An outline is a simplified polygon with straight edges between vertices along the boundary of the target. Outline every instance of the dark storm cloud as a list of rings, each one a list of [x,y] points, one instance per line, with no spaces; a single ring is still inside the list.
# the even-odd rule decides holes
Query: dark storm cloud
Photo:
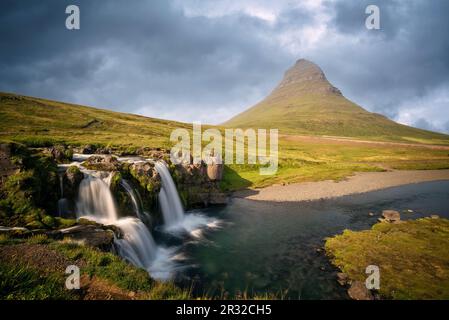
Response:
[[[189,121],[196,119],[219,123],[255,103],[270,91],[282,77],[283,72],[299,58],[306,57],[321,65],[328,77],[348,97],[368,109],[399,120],[409,117],[410,123],[423,127],[449,131],[449,119],[446,100],[449,87],[449,38],[446,33],[449,28],[449,1],[442,0],[428,1],[371,0],[351,1],[327,1],[323,7],[330,16],[330,20],[323,20],[317,9],[288,1],[275,10],[270,11],[271,2],[247,1],[245,7],[254,10],[255,15],[237,9],[220,15],[219,7],[209,2],[203,11],[212,10],[212,15],[187,15],[181,6],[176,6],[170,1],[67,1],[63,0],[43,1],[4,1],[0,2],[0,90],[32,95],[160,117]],[[71,32],[65,28],[65,7],[70,4],[78,4],[81,11],[81,30]],[[381,31],[370,31],[365,28],[365,7],[370,4],[377,4],[381,11]],[[268,12],[274,12],[275,20],[269,21],[256,15],[259,4]],[[326,30],[318,43],[313,43],[314,31],[324,25]],[[195,6],[207,3],[195,1]],[[180,1],[185,6],[190,2]],[[442,92],[445,98],[438,98]]]
[[[407,106],[413,107],[414,101],[422,98],[441,87],[449,88],[449,38],[447,34],[449,23],[447,16],[449,9],[449,1],[440,0],[428,1],[363,0],[350,2],[346,1],[339,1],[330,5],[335,14],[332,24],[341,34],[359,40],[354,43],[340,43],[335,46],[332,60],[321,57],[328,69],[335,75],[334,79],[340,87],[344,87],[348,96],[364,106],[393,118],[399,117],[401,112],[406,112]],[[367,30],[364,26],[364,9],[370,4],[379,5],[381,16],[381,30],[377,31]],[[413,124],[425,128],[429,128],[422,119],[417,119]],[[448,119],[447,112],[449,107],[447,104],[445,109],[441,110],[442,116]]]
[[[235,15],[212,20],[204,17],[188,18],[166,1],[143,1],[133,2],[77,1],[81,11],[81,28],[78,32],[65,29],[65,7],[74,1],[47,1],[38,3],[29,1],[8,1],[1,4],[0,22],[1,26],[0,37],[5,40],[6,48],[0,51],[0,90],[10,91],[107,107],[114,107],[120,110],[133,111],[146,107],[148,112],[154,111],[154,115],[175,115],[186,108],[210,106],[210,113],[215,108],[234,106],[245,107],[251,94],[259,95],[259,91],[267,91],[275,82],[263,80],[265,75],[277,73],[285,67],[290,59],[272,43],[258,38],[254,33],[262,27],[259,20],[243,15]],[[220,122],[226,119],[216,119]]]

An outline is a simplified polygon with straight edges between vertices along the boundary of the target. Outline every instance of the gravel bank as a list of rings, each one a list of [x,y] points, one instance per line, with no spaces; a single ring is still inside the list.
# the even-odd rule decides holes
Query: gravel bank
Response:
[[[359,173],[343,181],[338,182],[330,181],[310,182],[293,184],[282,186],[273,186],[261,189],[242,190],[234,193],[234,197],[246,198],[253,200],[282,202],[287,201],[301,201],[314,200],[337,197],[353,194],[368,192],[396,186],[423,182],[443,180],[449,180],[449,170],[419,170],[415,171],[400,171]]]

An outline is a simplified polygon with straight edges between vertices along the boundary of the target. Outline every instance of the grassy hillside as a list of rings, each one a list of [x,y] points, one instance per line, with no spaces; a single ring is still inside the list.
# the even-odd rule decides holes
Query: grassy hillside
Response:
[[[399,124],[381,115],[369,112],[345,98],[340,92],[327,81],[324,74],[318,66],[306,60],[299,60],[292,68],[287,71],[282,81],[268,97],[251,108],[229,120],[224,125],[230,127],[263,128],[278,128],[282,134],[292,134],[323,135],[353,137],[373,140],[394,141],[410,141],[422,143],[449,144],[449,136]]]
[[[77,105],[36,98],[4,93],[0,93],[0,125],[2,129],[0,133],[0,140],[9,140],[21,142],[31,146],[35,145],[52,144],[56,142],[62,142],[70,144],[101,144],[105,146],[132,146],[169,147],[170,132],[175,128],[191,128],[191,125],[172,121],[151,118],[130,114],[121,113]]]
[[[288,183],[325,180],[329,179],[338,180],[360,171],[377,171],[393,169],[449,169],[449,147],[445,146],[436,147],[420,144],[383,143],[343,139],[333,139],[315,136],[281,135],[279,139],[279,170],[275,176],[260,176],[258,165],[232,165],[226,168],[222,187],[228,190],[233,190],[248,187],[261,187],[279,183]],[[36,98],[0,93],[0,141],[11,141],[22,142],[29,146],[42,146],[60,143],[79,145],[92,144],[107,146],[115,146],[125,150],[132,150],[139,147],[166,148],[170,147],[169,137],[172,130],[179,127],[191,130],[191,125],[172,121],[151,118]],[[417,139],[419,143],[431,142],[443,144],[449,140]]]

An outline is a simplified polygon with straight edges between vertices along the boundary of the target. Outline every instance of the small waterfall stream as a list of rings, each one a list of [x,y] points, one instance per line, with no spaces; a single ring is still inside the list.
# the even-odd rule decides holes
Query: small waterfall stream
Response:
[[[107,172],[106,175],[102,172],[88,173],[84,172],[84,179],[80,182],[77,205],[77,217],[86,216],[91,217],[97,221],[99,220],[105,223],[112,223],[117,221],[118,217],[116,205],[112,194],[109,187],[112,174]]]
[[[159,201],[161,208],[165,224],[167,228],[173,227],[183,222],[184,218],[184,210],[177,190],[173,180],[167,166],[164,162],[160,161],[155,163],[155,167],[161,178],[162,184],[161,189],[159,195]]]
[[[59,177],[60,197],[57,204],[58,211],[58,215],[59,217],[63,217],[68,211],[69,210],[68,199],[64,198],[64,193],[63,182],[64,172],[58,172]]]

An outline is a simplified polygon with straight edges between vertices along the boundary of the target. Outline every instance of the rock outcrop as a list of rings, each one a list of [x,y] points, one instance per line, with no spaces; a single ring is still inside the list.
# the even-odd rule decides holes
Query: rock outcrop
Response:
[[[379,221],[384,222],[395,223],[399,223],[401,220],[400,214],[398,211],[392,210],[384,210],[382,213],[382,218],[379,218]]]
[[[14,163],[13,162],[11,158],[11,145],[9,144],[0,144],[0,188],[1,190],[2,186],[6,180],[7,177],[19,171],[19,166]]]
[[[374,300],[374,296],[371,292],[371,291],[367,289],[365,284],[363,282],[359,281],[353,281],[350,288],[348,290],[348,294],[352,299],[357,300]]]
[[[219,185],[219,173],[217,168],[214,168],[213,180],[209,178],[209,173],[208,166],[203,161],[199,164],[193,164],[177,165],[171,166],[172,175],[176,184],[180,195],[185,207],[188,208],[203,207],[211,205],[227,204],[227,195],[220,190]]]
[[[67,147],[63,145],[56,145],[47,149],[48,154],[58,163],[64,163],[69,162],[72,160],[73,154],[73,149],[69,147]]]
[[[121,168],[121,164],[115,156],[109,155],[106,155],[102,156],[92,156],[82,163],[82,165],[86,168],[90,170],[107,171],[119,171]]]
[[[78,192],[79,186],[84,176],[83,174],[78,167],[74,166],[70,166],[66,171],[64,174],[63,179],[63,196],[67,198],[75,198]]]
[[[114,238],[116,237],[120,238],[122,235],[120,229],[114,226],[106,226],[84,219],[80,219],[79,224],[68,228],[52,231],[47,233],[48,236],[55,239],[69,239],[72,241],[78,242],[89,246],[98,248],[103,251],[111,251],[113,248]]]

